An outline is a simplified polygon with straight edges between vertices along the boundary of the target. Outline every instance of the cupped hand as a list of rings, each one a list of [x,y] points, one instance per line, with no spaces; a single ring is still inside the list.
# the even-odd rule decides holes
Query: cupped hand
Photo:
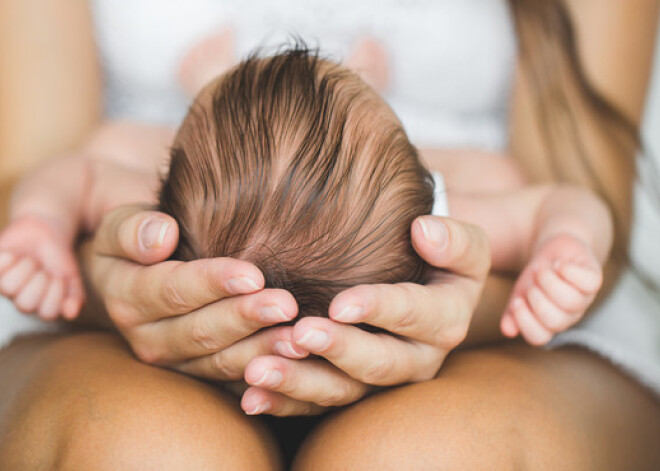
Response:
[[[375,386],[388,386],[431,379],[436,376],[448,353],[462,342],[467,333],[472,314],[477,304],[490,267],[489,246],[484,233],[479,228],[452,220],[425,215],[414,222],[411,231],[413,245],[418,254],[433,267],[429,282],[425,285],[406,283],[391,285],[359,285],[341,293],[331,302],[328,318],[304,318],[297,322],[292,333],[293,347],[298,351],[304,351],[321,358],[301,360],[274,355],[260,356],[249,362],[245,371],[245,380],[250,386],[243,395],[242,407],[249,414],[295,415],[320,413],[328,407],[349,404],[361,398]],[[370,333],[356,326],[361,323],[381,328],[390,333]]]
[[[286,291],[277,289],[263,289],[264,279],[258,268],[247,262],[229,258],[202,259],[190,262],[167,260],[177,246],[178,226],[171,217],[139,206],[122,206],[107,214],[95,236],[91,252],[86,261],[92,284],[105,306],[111,321],[127,341],[138,358],[145,362],[165,366],[199,377],[223,381],[240,380],[249,361],[258,355],[282,354],[292,358],[300,358],[307,355],[291,346],[292,327],[283,326],[261,331],[265,327],[289,321],[297,316],[297,305],[292,295]]]

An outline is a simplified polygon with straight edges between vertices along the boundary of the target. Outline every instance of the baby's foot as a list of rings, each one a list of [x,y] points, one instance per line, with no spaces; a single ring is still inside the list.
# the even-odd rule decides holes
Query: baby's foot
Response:
[[[389,61],[387,52],[380,42],[372,38],[362,38],[355,46],[351,55],[346,61],[345,65],[356,73],[369,85],[377,91],[382,94],[386,92],[390,84],[390,78]]]
[[[78,315],[84,300],[84,290],[79,270],[70,242],[60,235],[54,226],[38,217],[24,217],[11,222],[0,234],[0,294],[13,299],[14,303],[19,310],[26,313],[38,313],[40,317],[46,320],[56,319],[61,313],[65,319],[73,319]]]
[[[537,249],[530,262],[521,274],[514,287],[510,302],[501,320],[501,331],[505,336],[512,337],[520,334],[532,345],[542,345],[548,342],[554,334],[565,330],[579,321],[593,301],[603,282],[602,266],[588,245],[573,235],[566,234],[552,237]]]
[[[230,28],[226,28],[219,33],[205,38],[190,49],[184,57],[179,66],[178,79],[180,84],[187,93],[192,97],[196,96],[204,86],[236,64],[234,49],[234,33]]]

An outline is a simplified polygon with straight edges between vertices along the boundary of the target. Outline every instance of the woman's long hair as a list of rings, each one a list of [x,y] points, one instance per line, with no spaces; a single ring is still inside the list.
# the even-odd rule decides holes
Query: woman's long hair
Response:
[[[607,183],[614,178],[628,179],[632,182],[636,177],[636,156],[641,147],[639,125],[627,116],[595,88],[588,79],[578,53],[575,31],[567,8],[561,0],[508,0],[517,32],[521,72],[526,80],[535,119],[545,152],[533,158],[542,159],[547,175],[534,175],[538,179],[579,184],[590,188],[606,201],[612,212],[615,223],[615,234],[613,260],[620,267],[629,262],[628,247],[630,232],[630,208],[623,204],[613,185]],[[587,125],[611,151],[602,153],[595,152],[583,133]],[[529,173],[533,173],[532,165],[523,158],[518,158]]]

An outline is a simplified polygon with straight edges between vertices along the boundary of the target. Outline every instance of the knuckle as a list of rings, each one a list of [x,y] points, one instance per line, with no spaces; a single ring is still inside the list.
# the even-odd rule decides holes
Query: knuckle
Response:
[[[161,290],[161,297],[166,306],[174,312],[183,313],[188,312],[189,307],[175,282],[176,277],[170,276],[163,284]]]
[[[314,404],[313,404],[309,402],[303,402],[305,403],[298,404],[295,408],[295,415],[299,415],[306,416],[313,415],[315,410]]]
[[[571,294],[564,297],[560,301],[560,307],[564,310],[573,313],[580,311],[584,308],[584,300],[579,295],[575,294]]]
[[[163,356],[162,352],[158,349],[151,345],[145,343],[139,342],[132,342],[131,346],[135,355],[141,362],[152,365],[158,365],[162,364]]]
[[[208,351],[217,351],[221,346],[218,340],[214,336],[212,327],[209,322],[208,318],[200,313],[196,313],[191,320],[191,337],[193,342],[197,345]]]
[[[395,331],[407,331],[416,326],[419,319],[418,311],[414,307],[414,303],[412,302],[415,298],[415,294],[413,289],[410,285],[404,284],[400,286],[401,291],[400,302],[397,311],[396,318],[393,323],[393,327]]]
[[[450,349],[452,349],[462,343],[465,339],[467,335],[468,331],[469,324],[466,322],[457,322],[445,328],[442,333],[442,339],[441,344],[445,346]]]
[[[213,376],[219,379],[231,381],[242,379],[242,371],[236,367],[236,364],[228,356],[225,352],[219,352],[211,356],[212,366],[215,374]]]
[[[132,304],[123,301],[115,298],[106,300],[105,306],[110,318],[116,327],[123,332],[130,330],[139,324],[139,316],[136,310]]]
[[[325,391],[323,397],[316,401],[316,404],[323,407],[329,407],[342,405],[346,403],[349,397],[347,389],[345,385],[335,385],[331,390]]]
[[[361,379],[364,383],[375,385],[383,385],[389,383],[393,368],[393,366],[387,357],[382,356],[367,367]]]

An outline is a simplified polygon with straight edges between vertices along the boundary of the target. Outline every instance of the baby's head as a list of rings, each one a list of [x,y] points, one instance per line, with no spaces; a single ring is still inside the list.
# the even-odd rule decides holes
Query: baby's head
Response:
[[[183,260],[226,256],[250,261],[263,271],[267,287],[288,289],[297,300],[300,315],[326,315],[331,298],[346,288],[363,283],[423,282],[426,266],[411,247],[410,226],[415,217],[432,212],[433,182],[395,115],[383,100],[352,72],[299,48],[272,57],[247,59],[202,90],[180,128],[172,148],[170,168],[161,190],[160,209],[176,218],[180,226],[180,243],[174,257]]]

